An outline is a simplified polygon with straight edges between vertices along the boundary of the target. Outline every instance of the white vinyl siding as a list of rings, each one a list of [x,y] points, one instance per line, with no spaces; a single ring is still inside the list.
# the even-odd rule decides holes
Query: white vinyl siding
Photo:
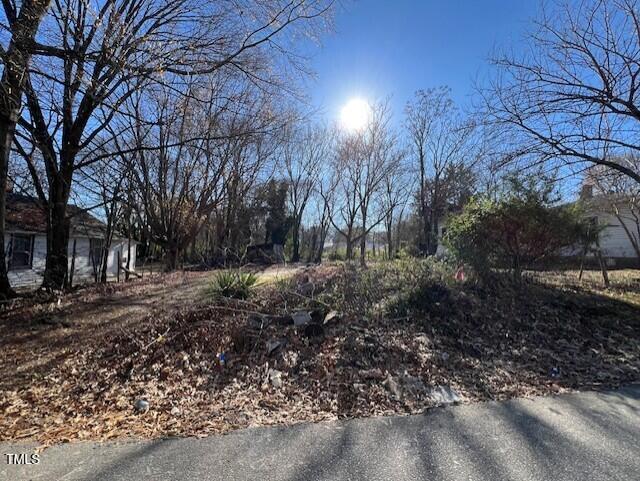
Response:
[[[42,234],[33,234],[33,254],[30,268],[9,270],[8,275],[12,287],[19,289],[37,288],[41,285],[45,268],[46,252],[46,236]],[[75,285],[95,282],[94,271],[91,255],[91,243],[89,238],[75,237],[76,249],[73,281]],[[122,265],[126,267],[127,247],[128,240],[117,240],[112,243],[108,256],[107,272],[109,280],[114,280],[117,275],[117,252],[120,251]],[[131,258],[130,269],[135,272],[136,242],[131,242]],[[69,269],[71,267],[74,239],[70,239],[68,246],[68,255]],[[5,247],[7,253],[11,239],[11,234],[6,234],[5,239]],[[124,279],[124,272],[121,272],[121,279]]]
[[[633,258],[637,256],[632,244],[620,221],[614,215],[608,214],[600,214],[598,217],[598,224],[606,226],[600,234],[600,246],[604,256],[608,257],[629,258]],[[637,236],[637,227],[633,221],[622,212],[622,218],[625,224],[631,233]]]

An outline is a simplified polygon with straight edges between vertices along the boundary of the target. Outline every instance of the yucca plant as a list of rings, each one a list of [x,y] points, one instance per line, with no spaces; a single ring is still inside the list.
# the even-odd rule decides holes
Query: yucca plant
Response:
[[[213,291],[218,295],[224,297],[238,299],[245,299],[249,297],[251,290],[257,282],[258,278],[255,274],[246,272],[234,271],[223,271],[216,275],[213,282]]]

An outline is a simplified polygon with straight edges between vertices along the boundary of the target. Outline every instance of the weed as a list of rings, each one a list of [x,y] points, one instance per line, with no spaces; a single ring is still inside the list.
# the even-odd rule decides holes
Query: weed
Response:
[[[223,297],[239,299],[247,299],[249,296],[258,279],[256,275],[251,273],[236,271],[223,271],[216,275],[213,281],[212,288],[215,294]]]

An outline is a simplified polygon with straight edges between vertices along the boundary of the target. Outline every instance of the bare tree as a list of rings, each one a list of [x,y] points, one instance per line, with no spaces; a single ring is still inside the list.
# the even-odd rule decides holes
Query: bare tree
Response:
[[[635,165],[628,163],[629,155],[639,152],[640,114],[639,93],[640,83],[640,12],[637,0],[587,0],[578,2],[554,1],[536,23],[537,28],[529,37],[529,47],[523,55],[506,54],[496,55],[493,62],[497,67],[497,73],[486,88],[482,89],[483,107],[490,121],[504,132],[502,143],[509,157],[519,159],[528,165],[552,161],[565,166],[602,165],[640,182],[640,173]]]
[[[323,163],[328,161],[329,157],[331,140],[329,131],[323,128],[308,126],[302,131],[296,131],[295,127],[289,129],[290,133],[284,144],[282,155],[282,165],[283,175],[289,184],[288,193],[288,200],[292,217],[291,231],[292,235],[292,262],[298,262],[300,258],[300,232],[304,214],[320,176]]]
[[[93,250],[90,254],[95,282],[107,283],[108,255],[116,230],[119,219],[125,209],[126,197],[127,193],[130,188],[128,176],[128,166],[124,163],[116,163],[105,160],[95,163],[78,172],[79,182],[83,186],[79,196],[84,198],[85,202],[90,201],[93,205],[88,210],[101,212],[106,225],[102,237],[102,248],[98,257]]]
[[[406,105],[405,127],[408,134],[414,168],[418,175],[418,208],[422,223],[422,251],[427,254],[434,254],[437,248],[439,223],[450,205],[455,202],[460,195],[460,189],[465,190],[471,187],[462,176],[463,172],[467,174],[479,158],[478,142],[476,136],[476,127],[473,122],[463,117],[450,98],[450,90],[447,86],[434,89],[416,91],[415,98]]]
[[[384,180],[384,191],[381,199],[382,205],[382,211],[385,213],[384,222],[387,246],[387,255],[390,260],[395,256],[398,246],[394,241],[394,226],[398,226],[401,223],[404,210],[411,196],[412,191],[412,187],[410,182],[406,175],[403,163],[397,162]]]
[[[244,99],[244,106],[237,97],[231,110],[228,98],[211,86],[205,89],[189,88],[195,95],[173,95],[171,89],[162,89],[152,101],[135,103],[139,110],[133,118],[153,119],[153,123],[146,127],[136,119],[136,147],[132,152],[133,177],[150,231],[152,240],[165,250],[167,270],[175,269],[180,254],[195,238],[215,210],[221,206],[231,184],[238,181],[237,175],[245,156],[264,156],[269,129],[275,128],[272,109],[265,105],[268,99],[258,96],[250,89],[240,94]],[[196,100],[206,96],[207,102]]]
[[[356,243],[360,242],[360,263],[365,264],[367,234],[384,220],[386,214],[381,200],[384,190],[384,181],[401,159],[397,137],[390,124],[391,120],[390,111],[387,102],[381,102],[371,106],[370,118],[362,130],[351,133],[345,133],[339,138],[332,168],[333,181],[331,186],[327,191],[333,193],[335,201],[331,205],[326,202],[331,208],[329,215],[332,226],[346,239],[347,249],[347,259],[353,259],[353,248]]]
[[[297,66],[300,61],[287,50],[292,44],[283,33],[290,31],[304,35],[314,30],[312,19],[324,20],[333,2],[278,1],[268,2],[257,0],[241,3],[186,0],[103,0],[97,7],[88,0],[68,0],[55,3],[43,26],[47,45],[40,48],[44,52],[34,63],[26,83],[28,111],[19,122],[21,129],[17,148],[30,168],[37,193],[47,210],[48,226],[47,258],[43,287],[61,288],[66,274],[68,229],[67,206],[75,172],[101,157],[92,155],[101,133],[121,112],[123,106],[137,92],[150,83],[164,83],[168,76],[208,76],[221,72],[231,72],[273,95],[279,90],[292,91],[284,81],[287,71],[286,64]],[[47,178],[36,175],[38,171],[24,144],[35,144],[42,155]]]

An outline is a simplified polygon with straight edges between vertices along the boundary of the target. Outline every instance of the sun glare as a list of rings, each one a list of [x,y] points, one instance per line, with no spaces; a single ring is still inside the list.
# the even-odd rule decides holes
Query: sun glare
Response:
[[[353,98],[342,108],[341,115],[341,125],[347,130],[352,131],[356,131],[364,128],[369,118],[371,109],[368,103],[364,99],[358,98]]]

